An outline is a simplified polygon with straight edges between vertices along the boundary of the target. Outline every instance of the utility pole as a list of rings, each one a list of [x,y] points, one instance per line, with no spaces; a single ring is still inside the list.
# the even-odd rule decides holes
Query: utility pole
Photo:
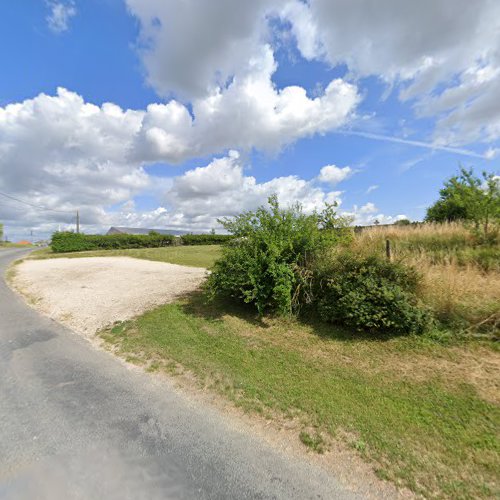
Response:
[[[76,216],[76,233],[79,233],[80,231],[80,223],[79,212],[77,209]]]

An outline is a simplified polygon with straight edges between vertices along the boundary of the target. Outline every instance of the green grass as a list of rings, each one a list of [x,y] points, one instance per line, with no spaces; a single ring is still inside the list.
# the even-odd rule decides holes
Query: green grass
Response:
[[[458,498],[487,498],[499,493],[497,481],[500,470],[498,430],[500,425],[498,398],[498,353],[486,344],[458,344],[447,346],[428,337],[372,338],[356,336],[328,325],[299,323],[291,320],[259,319],[243,309],[206,304],[196,295],[180,303],[166,305],[149,312],[133,321],[118,325],[101,334],[105,340],[117,346],[122,355],[146,364],[149,370],[162,370],[176,374],[180,366],[194,374],[200,384],[222,394],[249,412],[282,418],[296,418],[302,423],[297,438],[310,448],[319,452],[328,449],[328,438],[341,440],[373,464],[378,474],[427,497]]]
[[[179,246],[156,248],[135,249],[105,250],[64,253],[53,253],[50,247],[35,251],[28,257],[32,259],[63,258],[97,257],[106,256],[125,256],[143,259],[196,267],[202,267],[209,268],[220,255],[221,247],[217,245],[201,245],[197,246]]]
[[[4,249],[13,248],[31,248],[34,246],[32,245],[20,244],[14,243],[7,242],[9,243],[7,243],[3,242],[5,243],[0,243],[0,250]]]

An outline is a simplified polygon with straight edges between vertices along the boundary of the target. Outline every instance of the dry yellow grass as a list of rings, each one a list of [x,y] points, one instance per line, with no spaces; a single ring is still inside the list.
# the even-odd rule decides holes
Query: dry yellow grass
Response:
[[[496,272],[485,273],[476,267],[470,266],[462,267],[455,264],[446,264],[442,265],[419,266],[424,278],[424,285],[422,293],[423,298],[434,310],[440,319],[445,320],[456,317],[465,320],[471,327],[488,326],[498,326],[500,315],[500,273]]]
[[[390,239],[393,260],[414,266],[423,275],[423,285],[421,291],[421,299],[433,309],[438,318],[443,321],[462,325],[472,331],[497,331],[500,324],[500,247],[496,245],[484,246],[478,245],[474,236],[468,228],[458,222],[448,224],[429,224],[405,226],[377,227],[367,229],[358,234],[352,244],[354,250],[363,254],[372,253],[383,255],[385,251],[385,241]]]
[[[386,238],[390,240],[394,247],[395,254],[401,257],[406,257],[416,253],[424,255],[439,249],[444,249],[450,252],[459,248],[473,247],[475,240],[474,236],[462,223],[435,224],[429,223],[425,224],[401,226],[394,225],[368,228],[357,234],[354,243],[354,248],[365,251],[378,252],[384,245]]]

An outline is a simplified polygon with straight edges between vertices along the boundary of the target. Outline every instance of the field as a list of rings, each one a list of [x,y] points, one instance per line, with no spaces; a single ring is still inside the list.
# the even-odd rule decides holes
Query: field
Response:
[[[498,350],[498,323],[500,311],[500,255],[498,246],[478,246],[467,229],[459,225],[380,227],[359,233],[350,247],[354,253],[385,253],[385,239],[391,240],[392,259],[415,265],[424,278],[419,295],[441,321],[441,326],[425,334],[406,336],[365,335],[316,321],[257,316],[253,310],[232,303],[217,301],[209,304],[199,291],[173,304],[163,305],[135,319],[115,325],[100,334],[117,354],[152,371],[165,372],[219,394],[252,415],[293,429],[298,440],[311,450],[329,457],[329,450],[338,445],[350,447],[373,466],[379,476],[427,497],[450,498],[491,498],[499,495],[500,455],[500,354]],[[52,255],[49,250],[34,251],[33,258],[123,255],[182,264],[209,267],[220,254],[220,246],[90,252]]]
[[[424,301],[435,313],[438,319],[454,328],[461,327],[477,333],[484,332],[494,333],[500,326],[500,247],[496,245],[476,245],[473,236],[462,224],[454,224],[371,228],[357,236],[353,246],[356,251],[366,253],[383,253],[385,249],[385,240],[390,239],[394,260],[413,265],[423,276],[423,288],[420,293]]]
[[[127,256],[142,259],[196,267],[210,267],[220,254],[220,246],[216,245],[200,245],[198,246],[180,246],[157,248],[110,250],[89,251],[85,252],[55,253],[49,247],[33,252],[29,257],[35,259],[60,258],[96,257],[109,256]]]

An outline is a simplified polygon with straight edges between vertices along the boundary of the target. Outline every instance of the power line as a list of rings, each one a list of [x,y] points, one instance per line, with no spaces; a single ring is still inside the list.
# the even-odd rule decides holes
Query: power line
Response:
[[[17,202],[34,208],[38,210],[49,211],[54,213],[67,214],[75,214],[75,210],[60,210],[48,208],[43,206],[31,203],[6,193],[0,191],[0,195],[6,198]],[[76,232],[79,233],[80,231],[80,221],[79,210],[76,210]],[[22,210],[22,208],[18,206],[17,207],[0,203],[0,207],[6,207],[11,210]]]
[[[74,211],[62,210],[53,209],[34,204],[18,198],[13,196],[6,193],[0,192],[0,195],[15,201],[32,207],[41,210],[50,211],[60,213],[74,213]]]
[[[35,208],[39,210],[48,211],[56,213],[66,214],[70,214],[75,215],[75,210],[61,210],[53,209],[45,207],[22,200],[16,197],[6,193],[0,192],[0,195],[6,198],[28,206]],[[80,231],[80,217],[79,210],[76,210],[76,231],[78,234]],[[7,205],[10,209],[19,210],[21,207],[10,207]]]
[[[25,208],[24,208],[20,206],[15,206],[2,203],[0,203],[0,207],[4,207],[8,209],[21,211],[25,211]]]
[[[29,201],[20,200],[20,199],[16,197],[6,193],[2,193],[0,190],[0,195],[10,199],[18,202],[19,203],[23,203],[31,207],[36,208],[39,210],[46,210],[50,212],[56,212],[62,214],[71,214],[75,212],[74,210],[57,210],[53,208],[42,207],[41,205],[35,205],[34,203],[30,203]]]
[[[51,209],[52,208],[43,207],[39,205],[33,204],[29,202],[20,199],[6,193],[0,192],[0,195],[15,201],[32,207],[41,210],[50,211],[58,213],[69,213],[74,214],[75,211]]]

